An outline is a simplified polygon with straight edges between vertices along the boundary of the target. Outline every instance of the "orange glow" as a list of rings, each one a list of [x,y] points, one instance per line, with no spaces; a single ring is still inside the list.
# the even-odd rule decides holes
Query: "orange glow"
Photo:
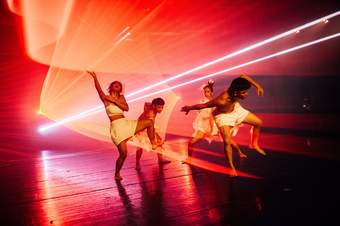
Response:
[[[43,113],[40,109],[35,112],[39,115],[43,115]]]
[[[92,192],[98,188],[98,183],[94,182],[93,173],[83,173],[88,171],[78,165],[80,159],[70,157],[86,155],[94,151],[88,151],[66,154],[58,154],[58,151],[47,150],[43,150],[39,159],[44,167],[37,163],[38,181],[40,186],[36,191],[40,200],[44,200],[42,203],[42,209],[43,213],[42,218],[38,225],[46,225],[53,221],[53,225],[63,225],[73,219],[75,212],[79,211],[79,208],[83,208],[83,198],[81,194]],[[102,177],[108,187],[114,186],[114,182],[110,179],[113,177],[109,174],[103,173],[99,176]],[[87,200],[88,206],[94,206],[102,204],[102,199],[97,194],[96,198]],[[117,190],[110,191],[111,195],[118,197],[119,195]],[[99,153],[103,154],[103,150],[98,148]],[[62,164],[58,163],[58,159],[62,161]],[[73,208],[64,208],[72,205]],[[65,185],[69,187],[69,189],[65,189]],[[87,211],[89,209],[82,209],[83,211]],[[73,198],[68,199],[69,195]]]
[[[43,150],[42,152],[41,150],[41,159],[43,163],[43,170],[41,178],[44,181],[43,186],[42,199],[47,199],[52,197],[56,195],[56,192],[52,184],[52,179],[49,174],[50,169],[48,161],[48,152],[47,150]],[[57,206],[56,206],[54,202],[44,202],[45,204],[43,207],[44,212],[45,216],[48,220],[46,221],[52,221],[52,219],[58,219],[57,223],[54,220],[54,223],[62,224],[63,223],[61,220],[59,208],[61,207]]]
[[[41,110],[46,117],[56,120],[60,120],[66,115],[72,115],[80,111],[84,111],[93,106],[98,106],[100,100],[90,77],[79,77],[83,72],[77,72],[57,69],[51,67],[49,71],[48,76],[45,81],[41,98]],[[65,126],[82,134],[93,138],[109,142],[111,142],[109,130],[110,125],[107,117],[104,111],[103,111],[85,118],[68,123]],[[158,114],[156,118],[156,125],[159,129],[161,134],[165,134],[168,124],[170,116],[179,98],[175,93],[171,92],[161,96],[165,101],[165,107],[162,113]],[[99,74],[98,76],[104,90],[112,80],[121,80],[125,86],[126,90],[130,85],[136,87],[152,81],[139,79],[133,80],[133,78],[128,79],[123,75],[103,75]],[[126,118],[137,119],[138,117],[143,111],[144,102],[147,101],[151,102],[152,98],[145,100],[131,103],[129,112],[125,113]],[[60,95],[60,91],[62,90],[77,77],[80,78],[75,86],[63,95]],[[64,74],[62,76],[58,76],[55,72]],[[129,81],[129,85],[125,83]]]
[[[260,9],[250,2],[242,6],[240,11],[229,18],[223,3],[211,4],[211,1],[205,0],[195,2],[189,1],[139,1],[135,2],[106,0],[100,1],[87,1],[75,0],[65,1],[53,0],[49,1],[39,0],[7,0],[9,9],[22,17],[26,51],[33,60],[50,66],[42,90],[40,100],[40,109],[47,118],[57,121],[99,105],[100,102],[90,77],[83,72],[88,69],[97,71],[103,90],[114,80],[123,81],[127,94],[193,68],[296,27],[305,23],[288,22],[281,27],[272,26],[266,30],[265,24],[253,24],[245,15],[261,15],[257,13]],[[209,74],[285,49],[322,37],[338,29],[329,29],[337,24],[336,18],[330,18],[329,23],[318,23],[310,29],[302,29],[300,34],[293,34],[275,43],[205,69],[196,74],[191,74],[184,80],[189,81],[203,75]],[[202,93],[194,85],[160,95],[166,100],[165,111],[158,116],[162,133],[189,136],[192,132],[191,124],[195,114],[187,116],[179,112],[181,105],[197,103]],[[322,64],[321,60],[328,60],[317,54],[310,54],[309,50],[303,50],[309,57],[288,56],[229,72],[222,74],[227,75],[243,73],[266,75],[299,74],[304,75],[313,69],[309,66]],[[111,142],[109,135],[109,122],[104,112],[64,125],[70,129],[93,138]],[[143,103],[151,98],[131,103],[127,118],[136,119],[143,109]],[[149,91],[152,92],[175,85],[171,82]],[[282,16],[286,13],[280,7],[274,9]],[[315,15],[314,19],[320,18],[327,15]],[[255,27],[260,30],[254,33],[251,29]],[[312,64],[314,57],[317,64]],[[180,101],[183,96],[186,100]],[[178,83],[186,82],[182,80]]]
[[[181,140],[177,140],[165,142],[163,151],[159,149],[159,148],[155,150],[148,149],[146,150],[151,151],[157,153],[161,153],[165,156],[172,159],[179,161],[183,161],[186,157],[187,147],[187,141],[185,140],[179,139]],[[191,165],[214,172],[230,175],[232,174],[232,170],[230,168],[196,158],[191,158],[189,162],[190,164]],[[239,171],[237,171],[239,177],[243,177],[257,179],[262,178],[245,172]],[[129,143],[135,146],[139,146],[138,145],[134,143]],[[145,148],[145,146],[141,146],[139,147]]]

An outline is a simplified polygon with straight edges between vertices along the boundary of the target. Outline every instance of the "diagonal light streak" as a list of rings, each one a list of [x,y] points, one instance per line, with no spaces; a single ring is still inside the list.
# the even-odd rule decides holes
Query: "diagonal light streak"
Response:
[[[209,78],[223,74],[227,72],[247,66],[253,64],[260,62],[292,52],[304,48],[323,42],[329,40],[336,38],[340,36],[340,32],[335,34],[331,35],[309,42],[284,50],[250,61],[213,73],[204,76],[185,82],[169,87],[135,98],[127,101],[129,103],[152,96],[172,90],[178,88]],[[46,125],[39,127],[39,131],[42,132],[66,123],[72,121],[97,113],[103,110],[103,106],[101,105],[81,113],[64,119],[59,121],[52,124]]]
[[[310,22],[294,28],[282,33],[262,41],[254,44],[242,49],[219,58],[204,64],[176,75],[146,87],[133,92],[126,95],[126,98],[128,98],[150,89],[182,77],[189,74],[210,66],[212,65],[241,54],[257,48],[277,40],[296,33],[296,31],[300,31],[308,28],[317,24],[322,23],[327,20],[335,17],[340,15],[340,11],[338,11]],[[84,74],[84,72],[74,81],[67,86],[69,87],[75,84]],[[95,111],[101,106],[98,106],[85,111]],[[56,96],[58,97],[64,92],[62,91]],[[95,63],[89,67],[91,68],[96,64]],[[125,28],[123,31],[124,32],[128,31]],[[105,53],[104,56],[105,58]]]

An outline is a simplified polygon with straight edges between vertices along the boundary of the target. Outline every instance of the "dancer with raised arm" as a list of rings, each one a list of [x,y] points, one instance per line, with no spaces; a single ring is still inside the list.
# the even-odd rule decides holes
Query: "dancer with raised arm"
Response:
[[[261,85],[259,84],[249,76],[243,75],[233,80],[229,88],[211,101],[204,103],[195,105],[182,107],[181,111],[188,113],[192,110],[198,110],[206,108],[215,108],[213,112],[215,122],[219,130],[223,140],[226,157],[232,170],[232,176],[237,176],[237,173],[233,163],[232,150],[231,128],[242,123],[248,124],[252,126],[251,133],[251,140],[250,147],[254,149],[261,154],[265,155],[264,150],[260,148],[259,143],[260,128],[263,122],[254,114],[245,109],[240,105],[239,101],[246,98],[248,95],[248,90],[251,86],[255,86],[258,96],[264,96],[264,91]]]
[[[120,171],[127,156],[127,141],[133,136],[140,131],[147,129],[148,137],[152,146],[152,149],[155,149],[159,146],[156,144],[155,137],[154,124],[153,120],[149,119],[137,120],[129,120],[124,117],[124,111],[128,111],[129,107],[124,96],[122,92],[123,87],[121,82],[117,81],[113,81],[110,85],[108,89],[109,95],[106,95],[102,90],[98,80],[95,72],[86,71],[91,75],[94,80],[95,87],[99,95],[99,96],[105,107],[106,112],[111,122],[110,128],[110,132],[111,138],[113,142],[117,147],[119,152],[119,156],[116,162],[115,177],[116,180],[122,180],[120,173]]]
[[[190,162],[193,151],[194,150],[193,145],[199,141],[203,139],[207,139],[210,144],[212,137],[217,136],[219,132],[214,120],[212,112],[213,112],[214,108],[205,108],[200,110],[195,119],[193,123],[194,132],[192,137],[188,144],[188,155],[186,159],[181,163],[186,163]],[[209,80],[207,84],[204,84],[201,88],[203,91],[204,98],[199,103],[207,103],[213,99],[213,92],[214,92],[213,88],[214,82],[213,80]],[[243,158],[247,156],[242,152],[240,148],[235,141],[231,140],[233,146],[238,152],[240,157]]]

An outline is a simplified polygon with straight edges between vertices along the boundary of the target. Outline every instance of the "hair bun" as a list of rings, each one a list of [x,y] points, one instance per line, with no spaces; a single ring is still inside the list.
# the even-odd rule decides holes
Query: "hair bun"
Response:
[[[213,90],[214,80],[210,79],[208,82],[208,83],[203,84],[200,88],[202,90],[206,89],[204,88],[209,88],[212,92]]]

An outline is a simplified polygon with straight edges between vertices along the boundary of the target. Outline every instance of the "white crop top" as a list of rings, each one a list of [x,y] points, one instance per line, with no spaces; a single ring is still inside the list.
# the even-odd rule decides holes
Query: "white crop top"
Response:
[[[106,108],[105,109],[108,116],[124,115],[123,114],[123,110],[119,108],[119,107],[112,103],[110,103],[104,107]]]

